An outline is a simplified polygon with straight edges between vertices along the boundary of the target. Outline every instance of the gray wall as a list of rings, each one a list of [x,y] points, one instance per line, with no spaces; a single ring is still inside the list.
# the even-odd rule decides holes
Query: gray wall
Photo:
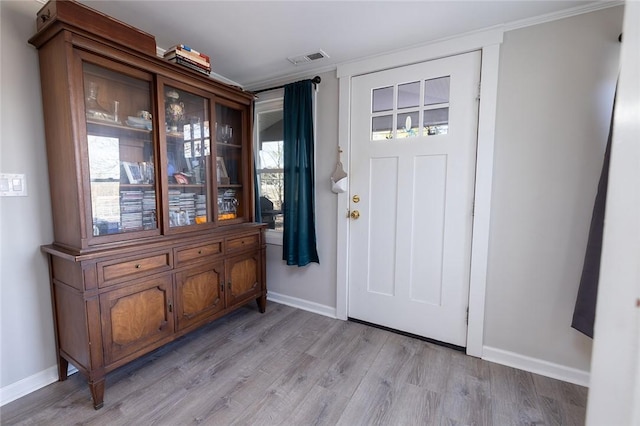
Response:
[[[14,2],[0,1],[1,60],[0,171],[4,173],[26,173],[28,197],[0,197],[0,328],[0,388],[52,367],[56,364],[47,261],[38,246],[52,242],[53,237],[44,136],[44,131],[37,51],[26,42],[35,31],[35,14],[42,5],[36,2]]]
[[[337,161],[338,131],[338,81],[334,72],[319,74],[322,80],[319,89],[317,100],[316,180],[315,185],[317,249],[321,264],[311,264],[301,268],[286,265],[282,260],[282,247],[277,245],[267,245],[267,269],[268,291],[305,300],[334,309],[336,305],[336,219],[337,197],[330,189],[330,177],[334,170]]]
[[[501,50],[497,116],[486,311],[485,345],[587,371],[590,363],[591,340],[569,327],[579,283],[588,230],[607,137],[618,66],[619,44],[617,40],[622,24],[622,6],[557,21],[507,32]]]
[[[506,33],[502,50],[500,79],[485,340],[486,345],[588,371],[591,342],[569,327],[604,146],[617,67],[617,36],[621,27],[622,7],[618,7]],[[52,233],[37,55],[25,41],[33,34],[39,2],[0,2],[2,57],[1,62],[0,172],[27,173],[29,197],[0,199],[0,260],[1,334],[0,387],[55,369],[54,342],[46,261],[38,246],[52,242]],[[329,178],[336,161],[338,90],[334,73],[324,73],[318,100],[317,180],[316,187],[318,246],[321,264],[300,268],[282,266],[280,246],[268,246],[268,275],[270,291],[335,308],[336,197],[329,189]]]

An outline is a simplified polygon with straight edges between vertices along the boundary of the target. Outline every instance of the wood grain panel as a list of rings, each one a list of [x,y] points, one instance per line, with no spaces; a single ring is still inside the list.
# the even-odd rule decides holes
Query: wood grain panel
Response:
[[[192,269],[176,274],[176,306],[177,328],[182,329],[205,320],[212,315],[224,309],[224,267],[222,262],[212,265],[208,265],[196,269]]]
[[[173,315],[171,311],[172,302],[171,295],[171,276],[164,275],[135,285],[99,295],[100,303],[105,354],[105,362],[108,364],[148,346],[152,343],[173,334]]]

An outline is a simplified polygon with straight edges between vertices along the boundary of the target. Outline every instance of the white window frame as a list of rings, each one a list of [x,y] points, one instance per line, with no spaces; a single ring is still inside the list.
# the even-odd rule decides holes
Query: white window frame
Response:
[[[284,104],[284,89],[280,89],[259,94],[260,99],[255,102],[254,109],[254,139],[253,137],[254,151],[256,156],[260,150],[258,145],[259,139],[258,131],[259,131],[258,115],[261,113],[283,110]],[[265,232],[265,240],[267,244],[283,246],[283,231],[279,230],[267,229]],[[258,199],[255,203],[259,203]]]

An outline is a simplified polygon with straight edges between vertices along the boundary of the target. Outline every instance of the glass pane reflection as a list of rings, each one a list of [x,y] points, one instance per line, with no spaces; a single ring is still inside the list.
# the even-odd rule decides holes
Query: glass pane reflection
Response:
[[[426,136],[444,134],[448,134],[448,123],[449,107],[445,108],[441,108],[430,110],[424,110],[424,127],[425,131],[424,133]]]
[[[417,107],[419,106],[420,92],[420,81],[398,85],[398,101],[397,108],[399,109],[404,108]]]
[[[372,113],[391,110],[393,109],[393,86],[391,86],[373,90],[372,109]]]
[[[385,116],[372,117],[372,129],[371,140],[382,140],[389,139],[393,138],[392,124],[393,120],[393,115],[383,115]]]
[[[433,79],[425,80],[425,88],[424,105],[430,105],[444,103],[449,103],[450,81],[450,76],[445,76],[447,77],[442,77]]]
[[[418,136],[419,120],[419,112],[415,112],[398,114],[397,128],[396,137],[401,138],[413,137]]]

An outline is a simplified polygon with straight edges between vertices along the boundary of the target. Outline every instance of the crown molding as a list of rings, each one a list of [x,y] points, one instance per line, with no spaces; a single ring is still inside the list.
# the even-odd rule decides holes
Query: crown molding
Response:
[[[567,18],[608,8],[619,6],[624,4],[624,1],[618,0],[609,1],[609,0],[598,1],[585,5],[575,7],[533,17],[510,22],[503,25],[504,31],[509,31],[545,23]]]
[[[250,82],[243,85],[244,89],[249,91],[260,90],[273,86],[277,86],[289,83],[298,80],[312,77],[318,74],[334,71],[338,68],[336,64],[331,64],[323,67],[303,70],[301,70],[283,75],[277,75],[256,81]]]

